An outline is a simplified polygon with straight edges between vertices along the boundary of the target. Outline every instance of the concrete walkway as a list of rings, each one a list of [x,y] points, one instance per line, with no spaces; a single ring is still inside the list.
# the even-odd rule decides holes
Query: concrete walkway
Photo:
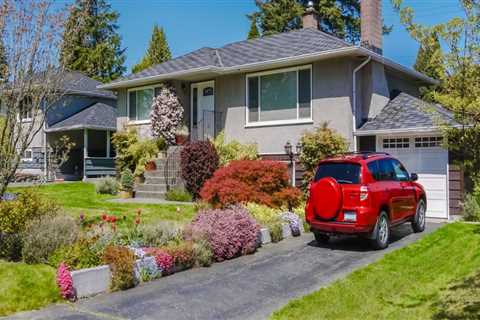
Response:
[[[306,234],[300,237],[285,240],[277,244],[267,245],[255,254],[216,264],[209,268],[200,268],[179,273],[148,283],[127,291],[106,294],[72,304],[55,305],[43,310],[14,315],[11,319],[67,319],[71,320],[110,319],[157,319],[180,320],[193,319],[197,320],[210,319],[265,319],[274,311],[293,299],[314,291],[349,273],[356,268],[366,265],[380,258],[385,254],[415,241],[438,228],[440,224],[429,223],[426,232],[413,235],[409,224],[403,225],[392,232],[392,245],[385,251],[372,251],[366,241],[355,238],[343,238],[335,239],[329,244],[318,247],[311,234]]]
[[[123,203],[147,204],[163,204],[184,205],[192,205],[195,203],[191,202],[170,201],[164,199],[156,198],[158,199],[138,198],[129,198],[125,199],[118,198],[114,199],[107,200],[108,202]]]

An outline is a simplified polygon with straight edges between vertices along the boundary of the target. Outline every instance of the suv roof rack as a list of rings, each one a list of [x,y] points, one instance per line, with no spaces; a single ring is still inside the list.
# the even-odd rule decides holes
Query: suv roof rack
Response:
[[[370,156],[381,155],[385,155],[390,156],[390,154],[385,152],[381,152],[365,151],[358,151],[354,152],[349,152],[336,154],[340,156],[358,155],[363,156],[363,159],[367,159]]]

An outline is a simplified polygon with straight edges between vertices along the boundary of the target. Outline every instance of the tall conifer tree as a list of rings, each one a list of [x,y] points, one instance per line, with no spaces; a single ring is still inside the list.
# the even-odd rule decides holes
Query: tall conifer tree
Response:
[[[132,68],[132,72],[135,73],[154,65],[159,64],[166,61],[171,59],[171,53],[169,47],[163,28],[161,28],[156,24],[153,29],[152,35],[149,44],[149,46],[146,53],[139,63]]]

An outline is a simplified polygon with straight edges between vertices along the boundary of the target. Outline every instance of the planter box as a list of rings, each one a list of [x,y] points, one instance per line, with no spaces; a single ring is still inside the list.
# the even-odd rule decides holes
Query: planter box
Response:
[[[86,297],[105,292],[109,290],[111,279],[111,274],[110,269],[108,265],[104,265],[102,266],[79,270],[71,272],[74,287],[78,298]]]
[[[259,235],[260,237],[260,241],[262,245],[266,244],[271,243],[271,241],[270,230],[267,228],[261,228],[260,231]]]
[[[282,223],[282,233],[283,239],[290,238],[288,237],[292,237],[292,234],[290,226],[288,223]]]

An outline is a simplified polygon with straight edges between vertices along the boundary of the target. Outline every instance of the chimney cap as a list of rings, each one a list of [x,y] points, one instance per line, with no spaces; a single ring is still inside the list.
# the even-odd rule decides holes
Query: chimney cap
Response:
[[[309,12],[313,11],[314,9],[314,5],[313,1],[309,0],[311,1],[308,1],[306,11]]]

